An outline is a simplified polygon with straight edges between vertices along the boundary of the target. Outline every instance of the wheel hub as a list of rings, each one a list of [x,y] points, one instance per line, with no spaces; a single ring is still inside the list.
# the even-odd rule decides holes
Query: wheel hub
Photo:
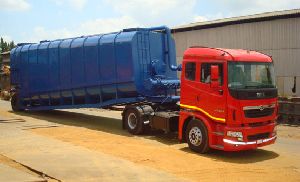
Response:
[[[190,143],[196,146],[197,146],[201,145],[202,141],[202,134],[200,128],[196,127],[194,127],[190,130],[189,135],[189,139]]]
[[[128,125],[130,128],[131,129],[135,129],[137,125],[137,118],[135,114],[134,113],[130,113],[128,116]]]

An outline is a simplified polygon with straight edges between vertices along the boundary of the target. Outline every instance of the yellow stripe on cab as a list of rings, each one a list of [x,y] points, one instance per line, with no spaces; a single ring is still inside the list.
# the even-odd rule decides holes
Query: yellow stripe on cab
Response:
[[[225,122],[225,119],[223,118],[218,118],[211,115],[209,113],[202,109],[195,106],[186,105],[184,104],[180,104],[180,106],[186,108],[195,110],[199,111],[203,113],[210,118],[214,120],[221,121],[221,122]]]

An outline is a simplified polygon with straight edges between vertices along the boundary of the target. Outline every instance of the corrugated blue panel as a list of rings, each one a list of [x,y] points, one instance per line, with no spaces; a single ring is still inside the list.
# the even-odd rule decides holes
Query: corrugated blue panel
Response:
[[[16,53],[15,55],[16,48],[14,48],[10,51],[11,57],[10,55],[10,60],[11,60],[10,64],[11,70],[10,68],[11,74],[12,72],[15,76],[16,74],[16,63],[15,59]],[[18,81],[16,79],[19,77],[17,76],[13,77],[11,79],[11,84],[18,84]]]
[[[18,90],[28,110],[43,107],[56,108],[64,108],[81,107],[85,105],[90,107],[94,104],[101,106],[105,106],[115,104],[135,102],[142,98],[155,97],[156,102],[164,99],[173,89],[155,87],[150,79],[177,79],[176,73],[168,67],[169,57],[175,60],[175,55],[167,56],[171,49],[175,49],[173,45],[168,45],[166,37],[170,35],[162,32],[155,32],[148,29],[131,29],[115,33],[50,41],[41,42],[40,44],[34,44],[22,45],[12,50],[11,54],[12,76],[12,83],[19,86]]]
[[[75,38],[71,44],[71,56],[72,82],[72,86],[76,88],[76,87],[80,87],[84,86],[85,82],[85,71],[84,54],[83,43],[86,38]]]
[[[157,33],[155,34],[149,34],[149,45],[151,46],[150,49],[150,54],[152,55],[151,60],[155,60],[162,63],[163,67],[164,67],[160,73],[158,74],[165,75],[166,68],[167,66],[166,59],[166,55],[160,50],[163,50],[164,44],[164,38],[161,34],[157,34]],[[162,42],[162,44],[156,44],[156,41]]]
[[[48,49],[49,53],[49,79],[48,83],[49,83],[48,91],[51,91],[60,90],[60,74],[59,67],[60,69],[59,61],[60,63],[59,55],[59,51],[58,47],[61,42],[62,41],[55,41],[51,42]]]
[[[61,86],[61,90],[64,90],[72,88],[72,78],[71,59],[71,53],[70,49],[71,43],[73,39],[66,39],[61,42],[59,51],[60,59],[60,68]]]
[[[43,92],[47,91],[48,84],[47,83],[49,78],[48,71],[48,47],[50,43],[48,42],[46,42],[39,45],[37,55],[38,53],[37,65],[38,69],[37,70],[37,74],[38,76],[36,77],[37,87],[36,85],[37,92]]]
[[[138,95],[136,91],[135,81],[134,68],[132,52],[132,46],[133,48],[134,44],[132,41],[134,36],[136,32],[129,32],[127,33],[120,33],[117,38],[115,42],[116,62],[116,70],[118,83],[117,86],[117,90],[118,98],[129,98]]]
[[[20,77],[16,75],[20,75],[16,73],[17,68],[16,70],[15,55],[16,48],[13,48],[10,52],[11,56],[10,57],[10,70],[11,74],[15,75],[13,78],[11,75],[10,80],[11,85],[19,85],[19,81],[16,79]]]
[[[117,71],[116,69],[117,75],[117,80],[120,82],[133,82],[134,80],[133,60],[132,53],[132,48],[133,44],[132,43],[132,39],[134,35],[134,32],[129,32],[131,33],[123,33],[119,34],[116,40],[115,44],[116,59]]]
[[[21,48],[21,49],[16,51],[20,51],[20,59],[16,59],[17,65],[18,65],[17,69],[18,69],[20,83],[20,87],[21,87],[23,91],[21,94],[26,97],[29,97],[29,73],[28,64],[28,60],[29,54],[28,56],[28,51],[31,45],[25,45],[19,48]]]
[[[115,34],[111,34],[105,35],[100,39],[99,48],[100,52],[99,50],[100,56],[99,54],[100,64],[100,71],[101,77],[100,81],[101,85],[101,98],[103,102],[112,101],[110,100],[114,101],[115,100],[117,96],[117,92],[116,83],[117,82],[116,75],[116,66],[115,53],[115,49],[114,42],[118,34],[116,32]]]
[[[39,82],[37,81],[40,76],[39,73],[39,69],[37,61],[38,56],[37,55],[37,49],[39,45],[40,44],[34,44],[32,45],[31,45],[28,51],[28,70],[29,86],[30,90],[29,94],[31,95],[37,92],[40,87]]]
[[[99,45],[99,53],[100,65],[101,83],[104,84],[108,84],[115,83],[116,81],[116,65],[114,49],[114,39],[116,38],[117,34],[107,34],[109,35],[104,35],[101,39]]]
[[[101,84],[100,83],[100,79],[101,77],[99,71],[99,67],[98,48],[99,50],[98,42],[101,37],[102,36],[93,36],[87,38],[84,45],[85,58],[86,72],[86,84],[89,85],[93,86]]]

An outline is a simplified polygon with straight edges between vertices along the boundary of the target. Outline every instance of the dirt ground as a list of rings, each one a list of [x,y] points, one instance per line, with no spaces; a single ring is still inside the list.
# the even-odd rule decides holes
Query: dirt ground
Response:
[[[77,109],[75,110],[53,111],[15,113],[0,110],[0,114],[10,116],[14,115],[25,120],[44,120],[61,125],[58,127],[36,128],[29,130],[36,134],[59,140],[83,147],[93,151],[97,151],[130,161],[136,164],[164,171],[185,179],[193,181],[280,181],[300,181],[300,127],[282,126],[278,127],[278,139],[276,144],[252,151],[234,152],[211,151],[209,154],[198,154],[191,151],[185,143],[178,143],[176,134],[165,134],[159,131],[153,132],[150,131],[143,135],[135,136],[128,134],[126,130],[121,130],[121,116],[119,111],[110,111],[95,109]],[[2,159],[0,158],[0,164]]]
[[[42,176],[45,181],[52,182],[58,182],[58,180],[54,179],[53,179],[38,172],[19,163],[14,160],[0,154],[0,164],[3,164],[11,167],[18,170],[28,173],[33,176],[38,177]]]

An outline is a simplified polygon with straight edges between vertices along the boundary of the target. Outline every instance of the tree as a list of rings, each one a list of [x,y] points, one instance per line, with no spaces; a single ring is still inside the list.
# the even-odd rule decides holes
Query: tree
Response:
[[[2,62],[2,58],[1,53],[8,51],[9,51],[15,47],[15,45],[14,41],[8,42],[4,41],[4,40],[1,36],[0,41],[0,62]]]

